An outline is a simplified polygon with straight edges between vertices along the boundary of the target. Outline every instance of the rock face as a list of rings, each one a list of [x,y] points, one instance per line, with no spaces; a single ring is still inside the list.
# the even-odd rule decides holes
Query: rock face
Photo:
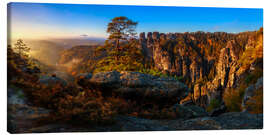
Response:
[[[200,96],[204,96],[207,95],[208,97],[206,104],[207,103],[209,104],[212,99],[217,99],[222,100],[222,94],[224,93],[224,89],[227,88],[233,87],[235,85],[236,81],[236,71],[238,70],[238,66],[237,61],[238,59],[236,51],[237,50],[236,48],[237,44],[235,44],[235,41],[229,41],[226,46],[226,47],[220,50],[220,53],[219,58],[217,62],[216,71],[217,73],[213,80],[208,82],[208,83],[201,87],[204,88],[199,90],[203,91],[202,90],[207,91],[199,94]]]
[[[220,84],[222,87],[229,87],[233,86],[235,82],[234,81],[234,74],[237,66],[237,62],[238,58],[235,51],[237,49],[235,49],[237,45],[236,43],[235,45],[235,41],[230,41],[226,44],[228,45],[220,51],[220,54],[216,69],[217,69],[217,75],[214,81],[220,80],[221,81]],[[215,84],[217,84],[216,82]]]
[[[88,88],[101,90],[105,94],[117,93],[117,95],[132,99],[133,98],[144,100],[155,101],[162,100],[160,101],[164,102],[164,100],[176,103],[181,99],[182,99],[188,95],[189,89],[186,85],[172,78],[161,78],[150,75],[137,72],[130,72],[124,71],[120,72],[114,71],[109,72],[102,72],[94,74],[84,74],[78,76],[78,84],[83,87],[88,87]]]
[[[191,43],[187,44],[177,45],[178,40],[176,40],[177,38],[184,39],[196,40],[195,37],[186,37],[185,35],[177,33],[170,33],[166,34],[162,33],[154,32],[153,33],[149,32],[146,39],[144,33],[140,33],[140,43],[143,47],[143,52],[147,52],[148,58],[152,59],[155,67],[162,71],[174,75],[181,76],[187,79],[190,83],[194,83],[199,80],[206,76],[209,72],[212,67],[213,69],[213,61],[211,60],[208,61],[199,50],[199,48],[195,46]],[[207,101],[208,95],[207,86],[203,86],[198,84],[194,86],[194,95],[193,99],[199,104],[208,104],[208,99]],[[228,55],[225,52],[224,55]]]
[[[257,51],[257,55],[262,55],[262,30],[258,30],[257,33],[261,39],[257,39],[254,36],[255,33],[229,34],[220,32],[212,33],[197,32],[193,33],[170,33],[148,32],[146,37],[145,33],[141,33],[139,39],[142,50],[150,61],[152,61],[154,67],[166,73],[183,77],[189,84],[193,96],[189,99],[202,106],[207,106],[212,99],[222,100],[222,96],[226,88],[237,88],[237,83],[242,74],[248,70],[254,70],[254,66],[248,65],[250,68],[239,62],[240,56],[246,52],[248,54]],[[255,50],[253,52],[249,50]]]
[[[177,42],[176,37],[177,39],[176,33],[170,33],[166,34],[157,32],[149,32],[146,39],[144,33],[142,33],[141,32],[139,41],[143,47],[143,52],[147,52],[147,56],[151,59],[153,59],[155,67],[163,71],[165,71],[171,74],[182,76],[189,78],[194,82],[200,78],[205,74],[207,68],[203,67],[207,65],[207,62],[200,56],[202,55],[198,52],[194,52],[195,57],[191,56],[190,56],[189,52],[186,51],[191,50],[196,46],[186,45],[182,45],[185,47],[182,47],[176,46]]]

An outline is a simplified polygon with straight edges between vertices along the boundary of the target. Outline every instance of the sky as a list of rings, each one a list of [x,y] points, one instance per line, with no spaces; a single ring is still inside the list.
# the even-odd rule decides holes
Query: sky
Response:
[[[198,31],[213,32],[220,31],[234,33],[257,30],[263,26],[263,9],[231,8],[213,8],[191,7],[176,7],[154,6],[131,6],[103,5],[69,4],[54,4],[32,3],[12,3],[8,5],[8,15],[10,35],[12,39],[19,38],[37,39],[54,38],[85,38],[89,37],[100,38],[105,38],[109,36],[106,32],[107,25],[112,18],[119,16],[125,16],[134,21],[139,22],[136,29],[137,33],[144,32],[150,32],[157,31],[166,33],[171,32],[193,32]]]

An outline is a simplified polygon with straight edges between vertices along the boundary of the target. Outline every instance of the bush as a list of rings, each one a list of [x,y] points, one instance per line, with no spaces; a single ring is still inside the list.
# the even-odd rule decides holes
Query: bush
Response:
[[[74,122],[79,121],[79,123],[84,122],[84,123],[101,124],[110,124],[114,122],[114,117],[116,113],[116,111],[113,107],[111,103],[107,101],[102,97],[100,92],[92,91],[89,90],[81,92],[76,96],[66,95],[66,96],[60,99],[57,105],[57,111],[56,116],[60,118],[65,121]]]
[[[220,100],[216,99],[212,99],[210,102],[210,103],[207,108],[206,110],[209,112],[210,112],[216,108],[220,107],[221,103]]]
[[[105,57],[104,57],[97,62],[96,67],[94,70],[95,74],[96,72],[107,71],[114,71],[112,70],[121,71],[139,71],[143,69],[144,67],[143,63],[144,59],[144,57],[141,50],[136,47],[136,42],[132,42],[130,43],[122,43],[122,44],[118,50],[110,45],[110,44],[97,48],[96,52],[100,52],[100,50],[105,51],[106,51],[107,56]],[[117,55],[117,60],[116,58]]]
[[[223,98],[224,101],[228,111],[233,112],[238,112],[242,111],[242,102],[246,87],[246,85],[241,85],[236,89],[226,89],[224,93]]]
[[[46,120],[52,122],[54,121],[69,122],[75,123],[78,122],[98,124],[108,124],[113,123],[115,114],[116,114],[118,108],[112,105],[112,103],[102,97],[100,92],[93,90],[87,90],[89,89],[82,90],[78,89],[75,85],[71,84],[64,86],[59,83],[52,84],[48,86],[40,83],[35,79],[31,79],[36,77],[32,75],[21,74],[25,76],[21,76],[11,82],[15,86],[20,88],[24,91],[25,95],[28,99],[34,106],[46,108],[52,110],[50,118]],[[118,102],[112,102],[120,107],[124,107]]]
[[[263,76],[263,71],[262,67],[260,67],[256,66],[255,70],[250,73],[247,73],[243,74],[242,78],[240,78],[239,82],[238,87],[234,89],[232,88],[226,89],[223,95],[223,99],[227,107],[228,111],[234,112],[238,112],[242,111],[242,102],[245,92],[246,88],[250,86],[251,85],[256,83],[258,79],[259,78]],[[255,106],[253,105],[252,105],[253,107]]]
[[[259,78],[263,76],[263,71],[262,67],[256,67],[256,69],[252,72],[247,75],[246,74],[245,81],[246,85],[248,85],[256,83],[258,79]]]
[[[257,88],[255,95],[249,99],[246,103],[246,107],[250,113],[257,114],[263,113],[263,89],[262,87],[258,89]]]

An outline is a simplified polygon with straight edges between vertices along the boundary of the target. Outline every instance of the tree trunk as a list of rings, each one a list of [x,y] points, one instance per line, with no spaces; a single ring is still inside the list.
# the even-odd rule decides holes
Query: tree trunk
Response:
[[[120,60],[119,59],[119,55],[118,57],[119,51],[119,39],[117,39],[116,42],[116,52],[117,50],[116,57],[116,61]]]

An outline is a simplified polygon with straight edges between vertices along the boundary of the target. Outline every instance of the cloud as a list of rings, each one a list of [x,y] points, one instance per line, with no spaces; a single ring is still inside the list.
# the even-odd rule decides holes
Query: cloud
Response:
[[[85,34],[83,34],[79,36],[83,37],[87,37],[89,35]]]

